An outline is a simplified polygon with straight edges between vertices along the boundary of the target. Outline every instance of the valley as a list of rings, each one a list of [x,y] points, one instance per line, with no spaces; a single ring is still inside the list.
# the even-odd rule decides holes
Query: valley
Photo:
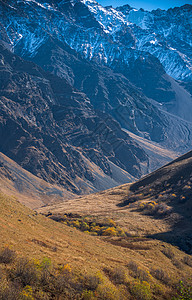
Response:
[[[117,7],[109,6],[105,7],[93,0],[0,0],[0,235],[1,239],[0,254],[0,300],[192,300],[192,94],[192,5],[188,4],[163,10],[159,8],[149,11],[132,7],[128,4]]]
[[[54,267],[54,275],[51,275],[53,271],[47,267],[47,279],[50,285],[51,289],[41,283],[42,294],[52,300],[51,293],[60,295],[61,299],[76,299],[80,292],[82,299],[87,299],[85,294],[89,294],[97,299],[146,299],[169,299],[180,294],[179,281],[183,280],[186,293],[190,296],[190,287],[192,272],[191,247],[191,203],[190,199],[191,179],[191,161],[192,157],[191,152],[156,171],[133,184],[127,184],[94,194],[73,199],[69,199],[54,205],[45,205],[34,211],[21,204],[14,198],[1,193],[0,198],[0,208],[1,212],[0,225],[2,247],[6,247],[9,236],[9,247],[17,253],[16,261],[11,263],[16,269],[21,255],[29,258],[30,268],[37,268],[43,257],[50,260]],[[35,296],[39,288],[31,279],[31,289],[24,288],[19,290]],[[60,278],[69,283],[63,285],[64,289],[57,290],[56,281]],[[87,280],[92,276],[99,277],[98,282],[94,287]],[[81,282],[77,289],[73,289],[73,280]],[[21,272],[17,280],[24,280]],[[11,281],[9,281],[7,289],[10,290]],[[5,267],[3,272],[9,274]],[[0,252],[0,261],[2,256]]]

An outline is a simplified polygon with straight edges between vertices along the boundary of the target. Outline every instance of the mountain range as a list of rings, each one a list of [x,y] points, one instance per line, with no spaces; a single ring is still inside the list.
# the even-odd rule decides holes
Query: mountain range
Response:
[[[0,115],[0,151],[28,171],[51,184],[56,184],[73,193],[78,194],[101,190],[134,180],[162,165],[190,149],[192,137],[192,82],[191,48],[192,5],[186,5],[165,11],[159,9],[151,12],[135,9],[127,5],[115,9],[111,7],[103,7],[94,0],[63,0],[52,1],[32,0],[6,1],[0,0],[0,49],[1,53],[0,66]]]
[[[166,10],[157,9],[150,12],[127,5],[115,8],[111,6],[103,7],[94,0],[0,0],[0,234],[1,238],[0,255],[0,299],[16,300],[27,299],[139,300],[192,299],[192,231],[192,207],[191,203],[192,175],[192,62],[192,4]]]

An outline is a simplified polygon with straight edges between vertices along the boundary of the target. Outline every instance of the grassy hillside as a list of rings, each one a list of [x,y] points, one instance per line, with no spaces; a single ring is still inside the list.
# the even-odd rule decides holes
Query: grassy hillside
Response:
[[[129,195],[122,204],[126,206],[131,203],[135,203],[139,211],[144,214],[149,215],[157,219],[161,219],[170,226],[170,230],[156,235],[156,237],[172,243],[178,246],[185,251],[192,254],[192,179],[192,151],[180,157],[171,163],[163,167],[131,185]]]
[[[32,282],[30,288],[20,283],[20,297],[27,289],[28,296],[31,292],[32,298],[23,298],[26,299],[170,299],[176,293],[179,280],[184,280],[186,285],[190,280],[192,273],[192,268],[190,265],[191,258],[178,249],[160,241],[136,236],[134,237],[119,237],[111,236],[97,237],[68,226],[62,223],[54,221],[25,207],[16,200],[1,194],[0,197],[0,221],[1,251],[6,247],[16,251],[17,258],[9,264],[1,263],[1,272],[4,279],[7,275],[6,284],[2,285],[5,293],[5,287],[18,278],[15,274],[19,277],[20,282],[23,275],[18,275],[18,263],[20,263],[20,257],[27,257],[32,265],[39,260],[35,265],[39,273],[37,282]],[[41,263],[44,258],[52,261],[52,269],[50,277],[52,290],[48,289],[41,284],[42,270]],[[70,285],[58,294],[54,292],[56,288],[53,282],[58,281],[61,275],[66,277],[70,271]],[[71,290],[72,283],[75,279],[78,284],[78,291],[73,289],[73,295],[66,296],[66,290]],[[44,298],[37,298],[37,292],[41,288]],[[94,279],[97,283],[90,286],[90,276],[94,276]]]
[[[46,213],[50,211],[54,214],[70,213],[89,214],[96,215],[101,217],[105,215],[115,220],[124,230],[128,231],[130,235],[149,237],[166,241],[176,246],[190,254],[192,253],[192,202],[191,198],[192,192],[192,152],[189,152],[169,164],[146,176],[133,184],[126,184],[106,191],[80,198],[68,200],[61,204],[41,208],[40,211]]]

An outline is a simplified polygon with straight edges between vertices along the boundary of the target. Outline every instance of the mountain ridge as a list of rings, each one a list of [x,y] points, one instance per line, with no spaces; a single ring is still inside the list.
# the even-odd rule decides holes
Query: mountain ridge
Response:
[[[161,105],[157,109],[164,112],[168,111],[179,117],[180,113],[177,102],[180,98],[176,97],[175,89],[172,85],[171,81],[167,76],[162,66],[154,56],[145,51],[145,49],[139,50],[137,48],[133,49],[129,45],[127,46],[119,40],[112,34],[104,32],[101,27],[95,26],[95,22],[88,25],[84,22],[85,16],[80,13],[85,10],[84,4],[80,1],[76,1],[74,6],[68,1],[59,1],[55,10],[44,8],[42,4],[39,6],[37,1],[25,1],[18,4],[18,9],[21,8],[25,15],[31,11],[31,16],[35,20],[30,22],[34,23],[35,33],[29,29],[26,33],[27,26],[29,27],[25,20],[21,21],[13,16],[11,23],[12,29],[18,37],[17,42],[12,40],[14,51],[25,58],[34,60],[39,54],[39,49],[44,45],[49,48],[49,36],[50,34],[58,40],[65,43],[74,50],[84,56],[84,58],[90,60],[89,53],[91,56],[96,55],[90,59],[95,62],[109,67],[115,71],[115,73],[122,74],[137,87],[141,88],[146,96],[153,99]],[[57,59],[52,52],[54,58],[54,63],[50,67],[46,61],[43,66],[46,70],[47,67],[54,69],[60,77],[67,73],[66,78],[72,82],[75,80],[75,76],[71,70],[71,65],[73,69],[73,63],[69,62],[66,66],[62,67],[63,63],[59,66],[55,61]],[[98,11],[94,11],[95,7],[103,12],[102,6],[92,1],[90,6],[88,1],[84,1],[87,6],[86,19],[100,18]],[[111,17],[105,22],[115,22],[110,24],[123,38],[124,34],[123,29],[116,24],[117,16],[117,12],[113,8],[112,12],[105,10],[103,11]],[[188,105],[191,105],[191,95],[182,91],[179,85],[176,83],[180,94],[186,93],[185,97]],[[181,115],[184,121],[192,119],[185,108]],[[53,18],[54,22],[51,26],[53,29],[50,28],[45,12]],[[78,89],[82,89],[86,94],[89,93],[86,87],[74,82]],[[38,23],[43,23],[45,28],[42,32],[38,27]],[[105,62],[107,53],[108,50],[111,62]],[[39,20],[33,17],[35,9],[39,15]],[[105,87],[102,95],[100,97],[105,103]],[[43,61],[44,56],[40,55],[37,63]],[[95,104],[93,92],[90,98]],[[158,126],[160,132],[162,125],[155,124],[154,127]],[[163,55],[165,61],[170,65],[169,60]],[[66,10],[62,11],[62,4],[66,6]],[[129,120],[126,116],[126,123],[131,125]],[[88,74],[87,79],[87,85],[90,85]],[[73,13],[74,21],[70,15],[69,12]],[[9,24],[8,20],[4,19],[3,22]],[[59,59],[63,61],[63,53]],[[20,38],[18,34],[17,27],[20,31]],[[54,46],[57,50],[57,46],[54,40]],[[125,30],[126,41],[128,32],[127,34]],[[117,49],[118,44],[121,50]],[[147,39],[149,39],[148,32],[147,33]],[[106,112],[106,107],[102,109]],[[138,117],[134,117],[136,122]],[[42,12],[42,18],[39,12]],[[117,122],[121,121],[117,118]],[[81,19],[81,24],[78,23]],[[182,127],[185,127],[184,122]],[[113,54],[115,55],[113,61]],[[140,120],[142,114],[139,117]],[[113,114],[110,110],[108,111]]]
[[[102,182],[106,176],[106,186],[110,187],[117,183],[113,180],[114,166],[113,169],[113,174],[108,161],[115,163],[117,168],[121,170],[122,175],[120,180],[128,180],[132,177],[126,170],[133,171],[132,176],[142,174],[139,164],[138,157],[147,162],[147,157],[143,150],[125,133],[121,130],[119,125],[109,116],[106,115],[102,120],[92,107],[87,97],[82,93],[72,88],[65,80],[44,71],[32,62],[24,61],[7,50],[5,47],[1,46],[1,97],[1,125],[0,129],[1,139],[1,151],[7,155],[33,174],[51,183],[61,184],[72,192],[79,193],[96,189],[100,184],[103,189]],[[129,161],[120,155],[121,151],[129,153]],[[94,175],[93,169],[97,170]],[[93,138],[90,137],[94,134]]]
[[[159,143],[160,147],[174,151],[176,156],[189,150],[192,142],[192,124],[191,119],[192,99],[190,85],[190,47],[178,46],[183,39],[182,28],[186,31],[184,36],[188,37],[191,24],[190,15],[190,7],[184,7],[164,12],[157,11],[153,12],[137,11],[124,7],[116,9],[103,7],[94,1],[46,1],[10,1],[0,2],[1,40],[5,47],[14,52],[13,56],[6,54],[11,61],[17,54],[20,58],[19,68],[12,76],[11,63],[5,67],[4,57],[1,58],[2,73],[1,100],[5,118],[13,118],[9,126],[10,131],[13,119],[19,116],[20,126],[31,130],[29,135],[22,129],[18,135],[20,146],[15,146],[10,139],[10,150],[2,151],[33,173],[51,182],[64,180],[71,191],[81,192],[84,180],[94,188],[101,187],[101,181],[97,182],[100,172],[104,172],[111,185],[115,184],[113,177],[117,177],[110,167],[111,163],[122,169],[121,180],[139,177],[151,171],[148,156],[129,136],[122,128],[152,142]],[[175,68],[175,54],[179,60],[178,68],[182,71],[182,65],[187,58],[189,68],[185,66],[185,76],[176,80],[172,78],[158,55],[160,49],[172,55],[164,56],[166,64]],[[35,153],[33,146],[40,148],[39,161],[32,165],[29,159],[24,160],[17,150],[22,148],[22,134],[30,136],[36,132],[35,139],[30,142],[34,145],[28,149],[23,143],[23,148],[28,158]],[[148,21],[153,15],[155,31],[167,27],[166,35],[160,31],[154,35]],[[23,98],[29,99],[29,92],[35,100],[33,104],[25,103],[28,108],[24,111],[22,105]],[[181,18],[181,13],[187,16],[179,26],[176,37],[174,33],[177,27],[175,21]],[[139,19],[145,18],[145,28],[136,24]],[[157,160],[156,168],[169,161],[163,159]],[[32,86],[39,92],[30,91],[30,85],[26,78],[30,78]],[[94,167],[99,168],[96,178],[92,171]],[[47,106],[47,115],[39,116]],[[28,67],[31,73],[23,75],[17,72],[27,72]],[[170,40],[177,45],[177,51],[174,45],[169,46]],[[28,95],[23,91],[26,83]],[[12,88],[9,78],[14,78]],[[136,21],[132,22],[128,19],[134,17]],[[168,31],[173,25],[175,30]],[[36,101],[39,96],[42,102]],[[65,145],[66,140],[71,146]],[[166,16],[166,23],[162,20]],[[186,43],[190,43],[190,36]],[[6,90],[7,83],[10,88]]]

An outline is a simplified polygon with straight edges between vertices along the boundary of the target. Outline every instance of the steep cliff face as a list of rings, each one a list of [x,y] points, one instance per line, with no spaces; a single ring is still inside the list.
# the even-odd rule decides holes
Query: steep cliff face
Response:
[[[1,99],[2,107],[1,140],[5,139],[5,135],[12,133],[15,139],[9,139],[6,146],[2,144],[2,151],[31,172],[47,180],[58,180],[60,184],[70,186],[77,193],[91,185],[91,189],[101,189],[99,171],[94,175],[92,163],[107,176],[107,188],[116,184],[115,170],[116,166],[121,174],[119,183],[131,180],[131,176],[138,177],[148,171],[148,160],[144,151],[125,133],[130,131],[138,135],[161,144],[165,147],[183,152],[191,148],[192,130],[191,63],[191,5],[164,11],[159,10],[150,12],[134,9],[127,5],[119,8],[103,7],[93,0],[60,0],[56,1],[32,0],[9,1],[0,0],[0,37],[2,41],[1,78]],[[6,48],[18,55],[11,54]]]
[[[53,2],[35,1],[10,1],[1,2],[1,36],[17,54],[27,59],[33,60],[47,70],[65,79],[71,84],[88,95],[92,104],[103,112],[110,113],[125,128],[143,136],[162,143],[168,147],[177,148],[181,151],[185,151],[191,144],[190,135],[192,116],[189,112],[192,108],[192,98],[190,93],[177,82],[173,78],[190,82],[191,78],[191,6],[189,5],[165,11],[160,10],[149,12],[142,10],[136,10],[127,5],[116,9],[109,7],[104,8],[95,1],[81,0],[72,1],[66,0]],[[179,138],[183,140],[181,148]],[[171,131],[171,142],[168,136]],[[119,115],[119,109],[124,112]],[[138,88],[132,87],[131,82]],[[147,100],[145,96],[151,100]]]
[[[150,12],[142,10],[136,10],[126,5],[115,9],[111,7],[103,7],[93,0],[77,0],[73,1],[66,0],[51,2],[29,0],[15,1],[1,1],[1,9],[2,13],[1,20],[2,30],[1,37],[12,44],[13,48],[22,55],[26,54],[32,57],[36,54],[40,45],[44,44],[50,34],[61,41],[65,41],[71,48],[84,55],[84,57],[111,66],[115,65],[118,59],[118,64],[122,64],[126,66],[131,67],[138,58],[146,56],[154,61],[147,53],[149,53],[158,58],[162,64],[167,74],[176,79],[188,81],[192,79],[191,50],[192,39],[191,34],[192,19],[191,15],[192,9],[192,5],[185,5],[179,8],[170,9],[167,11],[158,10]]]
[[[144,137],[155,141],[175,150],[184,151],[191,145],[190,135],[187,130],[191,131],[191,124],[187,121],[191,119],[191,114],[189,108],[192,104],[190,93],[185,90],[180,84],[166,74],[159,62],[155,59],[160,70],[161,74],[151,66],[147,60],[143,63],[137,62],[132,73],[128,68],[124,74],[120,69],[118,73],[108,67],[85,59],[67,45],[54,39],[50,38],[47,42],[39,48],[38,53],[33,57],[33,61],[58,76],[63,77],[74,86],[88,95],[91,102],[97,110],[108,113],[119,122],[122,127]],[[149,94],[155,93],[159,101],[152,100],[152,94],[150,98],[145,96],[141,89],[136,86],[138,80]],[[127,73],[135,81],[135,85],[129,82]],[[141,77],[145,77],[145,82],[143,82]],[[154,91],[149,87],[154,86]],[[184,140],[181,145],[180,139]]]
[[[0,143],[0,147],[1,151],[13,159],[23,167],[34,174],[51,183],[56,182],[74,192],[79,193],[86,190],[90,190],[99,189],[98,174],[93,174],[94,164],[100,171],[100,177],[104,176],[109,181],[108,186],[116,185],[113,176],[113,172],[110,166],[110,162],[115,164],[122,174],[122,178],[118,179],[125,182],[135,176],[141,176],[142,172],[140,165],[141,162],[145,162],[147,167],[147,157],[143,150],[135,143],[131,139],[110,116],[106,115],[101,118],[94,110],[88,98],[83,93],[79,92],[70,86],[65,79],[62,79],[44,71],[32,62],[27,62],[8,51],[3,45],[0,46],[1,56],[1,64],[0,73],[1,79],[0,96],[1,100]]]
[[[102,26],[104,31],[110,35],[114,41],[118,43],[134,50],[134,54],[138,52],[136,50],[148,52],[159,59],[163,66],[167,74],[176,79],[188,81],[192,79],[192,65],[191,52],[192,38],[191,34],[192,26],[192,5],[186,5],[165,11],[159,9],[151,12],[134,9],[127,5],[115,9],[111,7],[104,8],[95,1],[85,0],[84,3],[94,15],[95,17]]]

